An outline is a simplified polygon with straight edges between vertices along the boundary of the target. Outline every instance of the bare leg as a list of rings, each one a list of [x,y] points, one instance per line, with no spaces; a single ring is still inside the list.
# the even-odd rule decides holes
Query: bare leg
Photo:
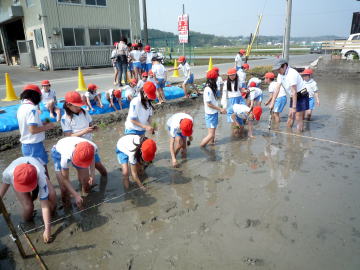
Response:
[[[90,184],[88,183],[92,180],[89,173],[89,169],[87,168],[77,168],[78,179],[82,187],[82,192],[84,195],[88,193],[89,193],[90,189]]]
[[[303,132],[304,128],[304,122],[303,118],[304,120],[305,111],[301,111],[303,112],[296,112],[297,129],[298,132]]]
[[[25,193],[21,192],[14,191],[18,199],[22,206],[22,216],[25,221],[31,221],[33,218],[34,205],[32,200],[30,192]]]
[[[275,123],[280,123],[280,113],[278,112],[274,112],[273,115]]]
[[[121,164],[122,169],[123,183],[125,190],[129,189],[129,167],[127,163],[125,164]]]
[[[101,176],[105,176],[107,175],[107,171],[103,164],[100,162],[96,162],[95,165],[95,167],[101,175]]]
[[[202,139],[200,146],[203,147],[204,147],[209,143],[215,138],[215,134],[216,128],[208,128],[208,133],[206,137]]]
[[[60,171],[57,171],[56,173],[56,177],[60,188],[62,201],[64,206],[66,207],[70,206],[70,194],[66,188],[62,181],[62,176]]]

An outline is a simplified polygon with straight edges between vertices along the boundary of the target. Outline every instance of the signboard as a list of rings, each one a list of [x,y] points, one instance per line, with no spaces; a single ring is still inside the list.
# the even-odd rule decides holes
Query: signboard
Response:
[[[188,43],[189,39],[189,18],[188,14],[185,14],[178,16],[178,29],[179,43]]]

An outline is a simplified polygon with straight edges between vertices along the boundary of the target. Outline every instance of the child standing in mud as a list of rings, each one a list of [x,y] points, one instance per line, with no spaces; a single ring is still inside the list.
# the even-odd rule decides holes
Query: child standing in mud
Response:
[[[316,101],[316,105],[320,107],[319,90],[316,81],[312,78],[313,70],[311,69],[305,69],[301,74],[305,84],[306,89],[308,90],[309,96],[309,108],[305,113],[305,120],[311,121],[312,112],[315,106],[315,99]]]
[[[98,130],[98,127],[92,123],[92,118],[89,113],[85,110],[80,107],[86,104],[84,104],[79,93],[75,91],[71,91],[66,93],[65,98],[65,102],[63,106],[65,111],[65,113],[61,119],[61,125],[63,132],[65,136],[76,137],[81,137],[86,139],[92,141],[93,133]],[[107,175],[106,169],[102,163],[100,157],[97,152],[95,155],[95,167],[103,177]]]
[[[122,168],[123,182],[124,187],[126,190],[129,189],[130,184],[129,179],[130,169],[133,180],[138,186],[141,190],[146,191],[145,187],[140,179],[143,174],[145,168],[144,166],[144,162],[150,162],[154,160],[156,149],[156,144],[153,140],[143,136],[135,135],[125,135],[118,140],[116,150],[118,161]]]
[[[233,114],[231,115],[231,119],[233,123],[233,131],[234,135],[240,135],[243,133],[245,122],[246,120],[248,123],[248,137],[251,138],[255,138],[253,135],[253,121],[255,120],[259,121],[262,113],[262,109],[261,106],[256,106],[252,109],[246,105],[242,104],[235,104],[233,107]]]
[[[125,136],[130,134],[135,135],[144,135],[147,130],[151,135],[154,131],[154,128],[150,125],[151,121],[151,117],[153,113],[153,107],[150,100],[156,100],[156,86],[151,82],[149,81],[144,84],[143,89],[138,96],[132,99],[129,106],[129,110],[125,124]]]
[[[207,72],[207,80],[203,95],[204,102],[205,118],[206,126],[208,129],[208,133],[206,137],[202,139],[200,146],[204,147],[211,142],[214,143],[215,139],[215,135],[216,129],[218,125],[218,111],[222,114],[226,113],[226,109],[218,107],[218,102],[216,98],[217,94],[217,87],[216,83],[218,74],[215,70],[211,70]]]
[[[178,166],[176,157],[179,151],[181,151],[182,158],[186,159],[187,151],[187,139],[192,140],[191,136],[193,132],[193,118],[189,115],[185,113],[176,113],[169,118],[167,122],[167,128],[169,132],[170,138],[170,151],[172,163],[173,168]]]

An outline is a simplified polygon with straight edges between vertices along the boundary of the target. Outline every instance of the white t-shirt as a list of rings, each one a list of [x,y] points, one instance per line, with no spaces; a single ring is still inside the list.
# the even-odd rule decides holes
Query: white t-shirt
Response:
[[[262,95],[262,90],[260,88],[256,87],[250,87],[249,90],[250,90],[249,97],[250,100],[253,100]]]
[[[86,95],[84,96],[90,99],[88,100],[94,100],[97,95],[98,95],[96,91],[95,91],[92,93],[88,91],[86,91],[84,95]]]
[[[109,96],[110,99],[113,99],[114,98],[113,93],[113,91],[116,89],[111,89],[107,90],[107,92]]]
[[[140,62],[141,52],[142,51],[137,50],[133,50],[130,52],[130,56],[132,57],[134,63],[136,62]]]
[[[146,62],[147,64],[151,64],[152,63],[153,53],[154,52],[146,52]]]
[[[150,75],[147,80],[148,81],[149,81],[155,84],[156,86],[156,82],[154,77],[150,77]]]
[[[185,64],[181,64],[177,67],[179,67],[179,69],[181,69],[186,79],[189,79],[191,74],[191,68],[189,64],[189,63],[186,62]]]
[[[305,87],[307,88],[309,95],[310,98],[313,98],[315,93],[319,91],[316,81],[311,78],[309,81],[306,81],[304,80]]]
[[[42,94],[42,101],[45,105],[46,104],[50,102],[55,100],[56,98],[56,92],[54,90],[50,89],[49,92],[47,92],[43,89],[41,90]]]
[[[136,91],[137,95],[141,90],[143,87],[145,83],[143,80],[139,80],[138,84],[137,82]]]
[[[153,72],[155,77],[158,79],[165,79],[166,77],[166,71],[165,67],[161,64],[153,64],[152,67],[152,72]]]
[[[235,63],[237,67],[241,67],[243,63],[243,62],[242,58],[240,54],[237,54],[235,58]]]
[[[173,115],[168,119],[167,124],[168,129],[170,129],[170,134],[173,139],[176,135],[177,134],[181,134],[180,124],[181,120],[185,119],[186,118],[191,120],[192,122],[193,120],[193,118],[189,115],[185,113],[177,113]]]
[[[14,171],[17,166],[25,163],[29,163],[35,167],[37,171],[39,192],[39,199],[42,200],[47,200],[48,198],[49,192],[47,184],[47,177],[45,173],[45,168],[36,158],[30,157],[20,157],[13,161],[3,172],[3,183],[13,185],[14,183],[14,176],[13,178]]]
[[[247,114],[250,110],[251,109],[247,106],[242,104],[234,104],[233,107],[233,112],[239,117],[243,119],[247,119],[248,118],[248,114]]]
[[[269,85],[268,91],[270,92],[268,93],[274,93],[278,85],[279,84],[275,81],[272,81]],[[277,98],[279,98],[283,96],[287,96],[286,95],[285,89],[281,86],[280,85],[280,90],[278,94]]]
[[[237,72],[237,73],[239,80],[240,83],[245,83],[246,81],[246,74],[243,69],[239,69]]]
[[[55,146],[56,151],[61,155],[61,159],[60,164],[62,169],[68,169],[69,167],[69,163],[71,162],[73,153],[76,145],[82,142],[88,142],[94,146],[95,148],[95,153],[97,150],[97,146],[92,142],[86,139],[79,137],[67,137],[60,139]]]
[[[142,138],[138,135],[125,135],[118,140],[117,145],[117,149],[125,154],[129,157],[129,163],[133,165],[135,165],[137,162],[135,158],[135,152],[136,146],[135,144],[139,144],[140,142],[140,138]]]
[[[216,83],[217,85],[217,90],[220,91],[221,90],[221,86],[224,85],[224,82],[221,76],[218,76]]]
[[[135,120],[141,123],[141,124],[148,125],[149,123],[149,118],[152,116],[153,110],[149,105],[147,109],[145,109],[141,103],[141,98],[142,97],[138,96],[131,100],[127,117],[125,124],[125,128],[129,130],[134,130],[143,131],[144,129],[138,126],[133,124],[130,120]]]
[[[92,118],[89,113],[85,110],[85,113],[81,112],[77,115],[78,114],[73,114],[73,116],[71,120],[70,116],[65,113],[62,117],[61,120],[61,126],[64,133],[67,132],[76,133],[85,129],[89,127],[90,123],[92,122]],[[92,140],[92,133],[87,133],[80,137],[90,140]]]
[[[218,106],[218,102],[215,97],[211,88],[207,86],[206,86],[203,93],[204,107],[205,113],[208,114],[213,114],[218,113],[218,110],[211,108],[208,105],[208,103],[210,103],[216,106]]]
[[[136,93],[136,89],[135,88],[137,87],[134,87],[134,88],[129,85],[125,85],[123,88],[124,94],[125,92],[125,96],[127,99],[130,95],[130,97],[134,97]]]
[[[45,132],[41,132],[36,134],[31,134],[29,130],[28,126],[43,126],[40,116],[38,112],[38,107],[34,105],[31,101],[25,99],[22,103],[18,109],[17,114],[17,118],[21,137],[20,138],[20,142],[23,144],[33,144],[41,142],[45,140]]]
[[[262,80],[256,77],[252,77],[248,82],[248,84],[249,86],[251,82],[255,82],[257,86],[261,84],[262,81],[260,81]]]
[[[297,85],[296,86],[297,92],[299,92],[306,87],[303,80],[300,74],[294,69],[290,67],[288,67],[284,75],[278,74],[277,81],[282,84],[282,85],[287,93],[290,95],[291,95],[291,86]]]
[[[231,90],[233,91],[228,91],[227,84],[227,79],[224,83],[223,90],[223,97],[221,98],[226,98],[226,94],[228,97],[228,98],[237,97],[241,96],[241,84],[239,80],[238,82],[238,86],[236,90],[235,87],[235,81],[231,81]]]

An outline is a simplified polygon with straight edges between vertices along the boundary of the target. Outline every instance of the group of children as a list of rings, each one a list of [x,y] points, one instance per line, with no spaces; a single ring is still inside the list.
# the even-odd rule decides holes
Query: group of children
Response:
[[[42,122],[40,116],[39,103],[59,120],[64,136],[51,149],[51,155],[64,206],[70,206],[72,196],[78,207],[83,207],[83,196],[88,194],[95,182],[95,169],[103,176],[107,176],[107,171],[100,158],[97,145],[92,141],[93,133],[99,129],[93,122],[86,106],[91,110],[96,101],[102,106],[100,97],[96,92],[97,86],[92,84],[88,85],[88,92],[83,96],[75,91],[66,92],[64,105],[64,114],[60,116],[60,109],[56,107],[56,91],[50,90],[50,81],[42,81],[42,89],[35,85],[26,85],[20,95],[21,103],[17,113],[20,133],[21,148],[23,156],[13,161],[3,172],[3,182],[0,188],[0,196],[3,197],[11,184],[22,207],[24,220],[32,220],[34,207],[33,200],[40,199],[45,228],[43,235],[44,242],[51,242],[51,217],[56,208],[56,194],[48,173],[48,156],[44,145],[45,131],[55,128],[54,123]],[[128,114],[125,123],[124,135],[117,141],[115,149],[117,159],[121,168],[124,188],[130,188],[130,173],[133,180],[141,190],[147,190],[142,181],[143,170],[154,160],[157,147],[155,141],[146,136],[155,133],[156,129],[151,120],[154,110],[152,102],[161,96],[156,85],[162,83],[167,79],[157,75],[161,72],[165,73],[156,63],[149,72],[143,72],[141,81],[131,79],[125,93],[130,102]],[[234,134],[241,134],[248,123],[248,136],[253,138],[253,121],[259,121],[262,113],[261,107],[263,96],[259,78],[251,78],[246,84],[246,72],[249,68],[249,64],[244,64],[238,69],[232,68],[227,71],[227,78],[224,82],[219,75],[219,69],[215,67],[206,73],[206,86],[203,93],[205,120],[208,133],[201,141],[200,146],[204,147],[209,144],[215,144],[215,134],[218,123],[219,114],[227,114],[227,122],[231,123]],[[172,167],[179,167],[177,156],[180,152],[182,159],[187,157],[187,147],[192,140],[193,128],[193,117],[185,113],[176,113],[169,118],[166,124],[170,139],[169,146]],[[282,82],[275,82],[275,74],[270,72],[265,74],[265,82],[269,84],[270,97],[266,105],[272,104],[275,120],[279,122],[279,116],[286,103],[286,88],[281,86]],[[318,106],[320,102],[316,82],[311,78],[312,70],[306,69],[302,74],[311,99],[306,117],[310,119],[315,99]],[[183,84],[185,93],[188,85],[193,83],[193,76],[185,58],[180,58],[186,79]],[[78,193],[71,183],[69,175],[70,164],[75,168],[82,192]],[[112,105],[116,98],[121,108],[121,90],[110,89],[106,94]],[[154,76],[149,78],[150,72],[154,72]]]

